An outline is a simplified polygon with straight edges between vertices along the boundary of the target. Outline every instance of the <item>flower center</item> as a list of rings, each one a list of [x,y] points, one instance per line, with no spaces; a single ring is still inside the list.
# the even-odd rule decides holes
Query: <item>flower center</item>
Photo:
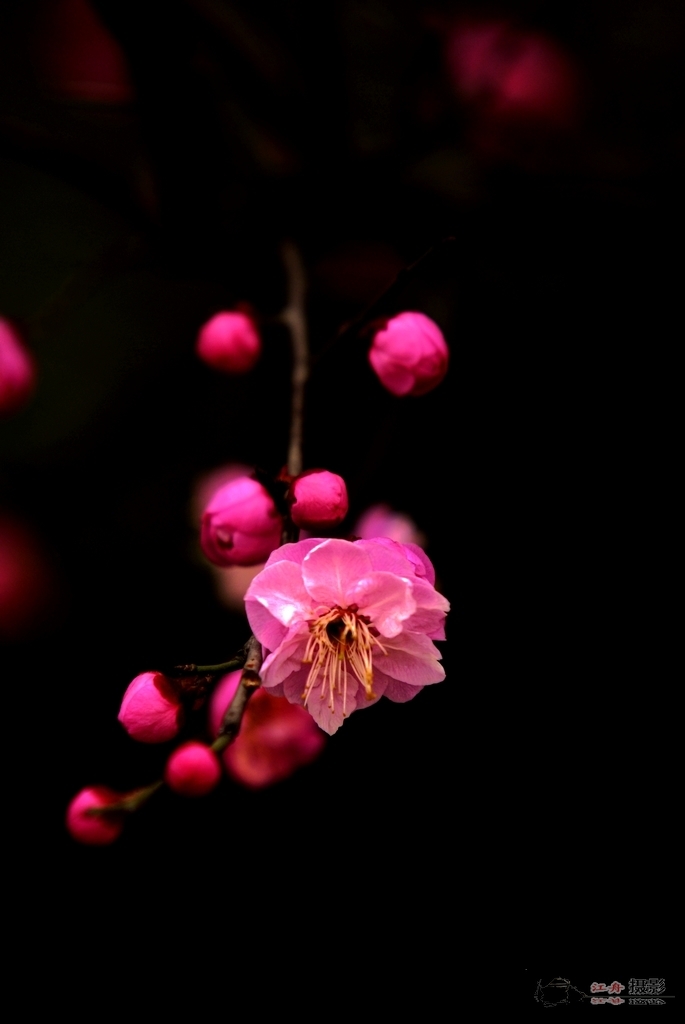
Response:
[[[363,686],[368,700],[374,699],[372,653],[374,645],[386,653],[367,617],[359,615],[357,605],[345,609],[333,608],[310,624],[310,635],[302,663],[312,663],[303,694],[305,707],[314,687],[320,684],[322,700],[328,697],[329,707],[333,711],[336,692],[342,696],[343,715],[346,714],[348,675],[350,671]]]

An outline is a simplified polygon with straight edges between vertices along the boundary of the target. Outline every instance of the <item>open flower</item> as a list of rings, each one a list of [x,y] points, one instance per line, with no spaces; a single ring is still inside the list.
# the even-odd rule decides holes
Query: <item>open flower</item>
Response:
[[[349,541],[312,539],[284,545],[272,553],[263,571],[254,579],[246,594],[246,609],[251,628],[267,652],[261,671],[263,685],[273,694],[286,696],[291,703],[304,705],[322,729],[332,735],[351,712],[369,705],[384,695],[399,703],[411,699],[426,685],[440,681],[445,677],[433,639],[444,639],[444,619],[450,604],[434,589],[434,569],[423,551],[415,545],[403,545],[387,539]]]

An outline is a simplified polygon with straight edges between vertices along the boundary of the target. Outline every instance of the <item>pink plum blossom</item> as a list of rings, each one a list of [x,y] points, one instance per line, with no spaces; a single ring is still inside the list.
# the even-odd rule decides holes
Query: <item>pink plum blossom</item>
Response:
[[[178,693],[166,677],[159,672],[146,672],[137,676],[129,685],[123,697],[118,719],[132,738],[142,742],[153,743],[164,742],[174,737],[182,726],[185,715]]]
[[[270,556],[263,571],[254,580],[246,593],[246,612],[252,629],[266,653],[261,672],[264,687],[272,694],[286,696],[291,703],[304,705],[322,729],[332,735],[348,715],[386,696],[401,703],[414,697],[425,685],[441,681],[445,675],[433,639],[444,639],[444,620],[450,604],[434,589],[435,573],[425,553],[415,545],[404,545],[385,539],[351,541],[314,538],[282,546]]]
[[[35,367],[34,362],[15,329],[4,319],[0,318],[0,414],[14,412],[25,404],[31,396],[35,387]]]
[[[98,786],[84,789],[77,794],[69,804],[66,814],[66,827],[73,838],[82,843],[90,845],[106,845],[115,841],[124,829],[125,812],[121,811],[104,814],[93,814],[88,812],[119,802],[123,798],[121,794],[105,787]]]
[[[244,476],[230,481],[216,491],[203,514],[201,528],[201,544],[206,557],[215,564],[221,566],[241,565],[248,566],[264,561],[280,543],[282,528],[282,518],[276,508],[274,501],[265,488],[256,480]]]
[[[167,784],[172,790],[185,796],[204,796],[216,787],[221,777],[221,764],[215,752],[206,745],[196,741],[188,741],[173,752],[167,762],[164,777]]]
[[[300,767],[310,763],[319,756],[326,742],[324,735],[304,708],[290,703],[283,697],[274,696],[263,687],[255,692],[247,706],[237,739],[224,751],[223,758],[227,771],[232,778],[249,788],[256,789],[265,787],[288,778]],[[210,730],[216,737],[224,714],[236,692],[242,672],[238,671],[226,675],[218,684],[210,700],[209,715]]]
[[[201,329],[197,338],[196,351],[199,357],[212,368],[231,374],[241,374],[251,370],[259,358],[261,351],[261,341],[253,320],[246,313],[239,311],[227,311],[216,314]]]
[[[289,490],[292,499],[291,517],[295,525],[308,529],[322,529],[336,526],[344,519],[348,509],[348,497],[345,482],[342,477],[325,470],[310,470],[297,477]]]
[[[397,397],[409,395],[416,396],[426,394],[441,382],[447,371],[449,356],[448,348],[440,328],[430,318],[419,312],[403,312],[388,320],[375,332],[369,354],[369,361],[384,387]]]

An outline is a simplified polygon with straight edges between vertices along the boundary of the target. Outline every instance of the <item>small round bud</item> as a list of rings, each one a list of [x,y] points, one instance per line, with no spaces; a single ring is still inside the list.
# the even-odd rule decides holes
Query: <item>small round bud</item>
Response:
[[[202,327],[197,338],[196,351],[199,357],[212,368],[230,374],[241,374],[251,370],[256,363],[261,353],[261,341],[253,320],[242,311],[220,312],[212,318]]]
[[[199,742],[191,741],[179,747],[169,758],[166,766],[164,778],[168,786],[176,792],[185,796],[202,796],[210,792],[218,783],[222,774],[220,761],[212,749]]]
[[[369,355],[369,361],[384,387],[396,396],[410,395],[415,396],[426,394],[441,382],[447,371],[449,352],[444,337],[437,324],[424,314],[416,312],[403,312],[385,322],[384,326],[375,333]]]
[[[122,811],[103,814],[88,813],[95,809],[102,808],[118,802],[122,799],[122,795],[105,787],[89,787],[79,792],[69,804],[66,814],[66,827],[73,838],[82,843],[93,845],[106,845],[115,841],[123,830],[126,813]]]
[[[147,672],[139,675],[130,683],[124,695],[118,718],[131,737],[141,742],[154,743],[164,742],[175,737],[184,721],[184,712],[178,693],[163,674],[156,672]]]
[[[33,359],[24,346],[16,330],[5,320],[0,317],[0,414],[14,412],[23,406],[31,396],[35,387],[35,367]]]
[[[290,493],[292,502],[291,509],[291,517],[295,525],[307,529],[312,529],[332,527],[342,522],[348,510],[348,498],[346,486],[342,477],[325,470],[311,470],[300,475],[291,486]]]
[[[281,543],[282,519],[271,496],[261,484],[251,478],[243,477],[231,481],[219,489],[209,503],[202,517],[201,534],[201,546],[208,559],[218,566],[248,566],[263,562]]]

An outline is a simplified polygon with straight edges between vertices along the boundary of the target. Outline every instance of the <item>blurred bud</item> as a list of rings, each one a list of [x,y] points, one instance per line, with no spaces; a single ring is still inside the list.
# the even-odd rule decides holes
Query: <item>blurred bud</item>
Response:
[[[73,838],[82,843],[90,845],[106,845],[115,841],[123,830],[125,819],[125,812],[121,811],[104,814],[91,814],[92,810],[106,807],[111,804],[117,803],[123,798],[121,794],[105,787],[89,787],[79,792],[68,806],[66,814],[66,827]]]
[[[38,540],[31,530],[20,521],[0,513],[0,638],[22,635],[42,622],[45,614],[52,605],[56,590],[54,574]]]
[[[353,530],[354,535],[362,539],[370,539],[384,537],[402,544],[412,544],[423,545],[427,541],[424,535],[409,516],[395,511],[388,504],[377,504],[366,510],[360,517]]]
[[[281,544],[282,519],[271,496],[261,484],[250,478],[242,477],[233,480],[221,487],[214,495],[203,514],[201,528],[201,544],[206,557],[216,565],[225,566],[237,565],[248,566],[265,561],[271,552]]]
[[[447,67],[456,91],[461,99],[474,106],[480,117],[490,122],[491,129],[496,122],[503,128],[515,123],[536,124],[540,127],[569,128],[578,117],[580,101],[580,81],[578,72],[571,60],[554,41],[542,34],[522,31],[502,21],[465,23],[453,27],[447,42]]]
[[[441,382],[447,371],[449,355],[448,348],[442,333],[436,323],[422,313],[414,312],[404,312],[387,320],[374,335],[369,355],[369,361],[384,387],[396,396],[410,395],[415,396],[426,394]]]
[[[184,744],[171,754],[167,762],[164,777],[167,784],[173,791],[185,796],[198,796],[207,795],[218,783],[222,775],[221,764],[216,754],[208,746],[196,741],[191,741]]]
[[[310,470],[298,476],[290,487],[291,517],[296,526],[314,530],[333,527],[342,522],[348,512],[348,497],[345,482],[342,477],[325,470]]]
[[[92,5],[85,0],[49,0],[42,6],[41,19],[37,24],[34,49],[39,68],[49,87],[67,99],[100,103],[116,104],[128,102],[133,98],[133,90],[122,48],[100,19]]]
[[[185,714],[177,691],[165,676],[157,672],[147,672],[139,675],[130,683],[124,695],[118,719],[132,738],[141,742],[158,743],[172,739],[178,732],[184,722]]]
[[[261,353],[261,341],[253,320],[242,311],[220,312],[212,318],[202,327],[197,338],[196,351],[199,357],[212,368],[231,374],[241,374],[251,370],[256,363]]]
[[[0,414],[13,412],[22,407],[32,395],[35,387],[35,367],[34,360],[24,346],[16,330],[4,319],[0,317]]]
[[[304,707],[290,703],[285,697],[274,697],[261,687],[255,692],[246,708],[240,731],[235,741],[224,751],[223,758],[228,773],[235,780],[250,788],[262,788],[286,779],[300,767],[314,761],[323,750],[327,738]],[[210,700],[209,722],[212,735],[217,735],[223,716],[237,689],[242,673],[237,671],[221,678]]]

